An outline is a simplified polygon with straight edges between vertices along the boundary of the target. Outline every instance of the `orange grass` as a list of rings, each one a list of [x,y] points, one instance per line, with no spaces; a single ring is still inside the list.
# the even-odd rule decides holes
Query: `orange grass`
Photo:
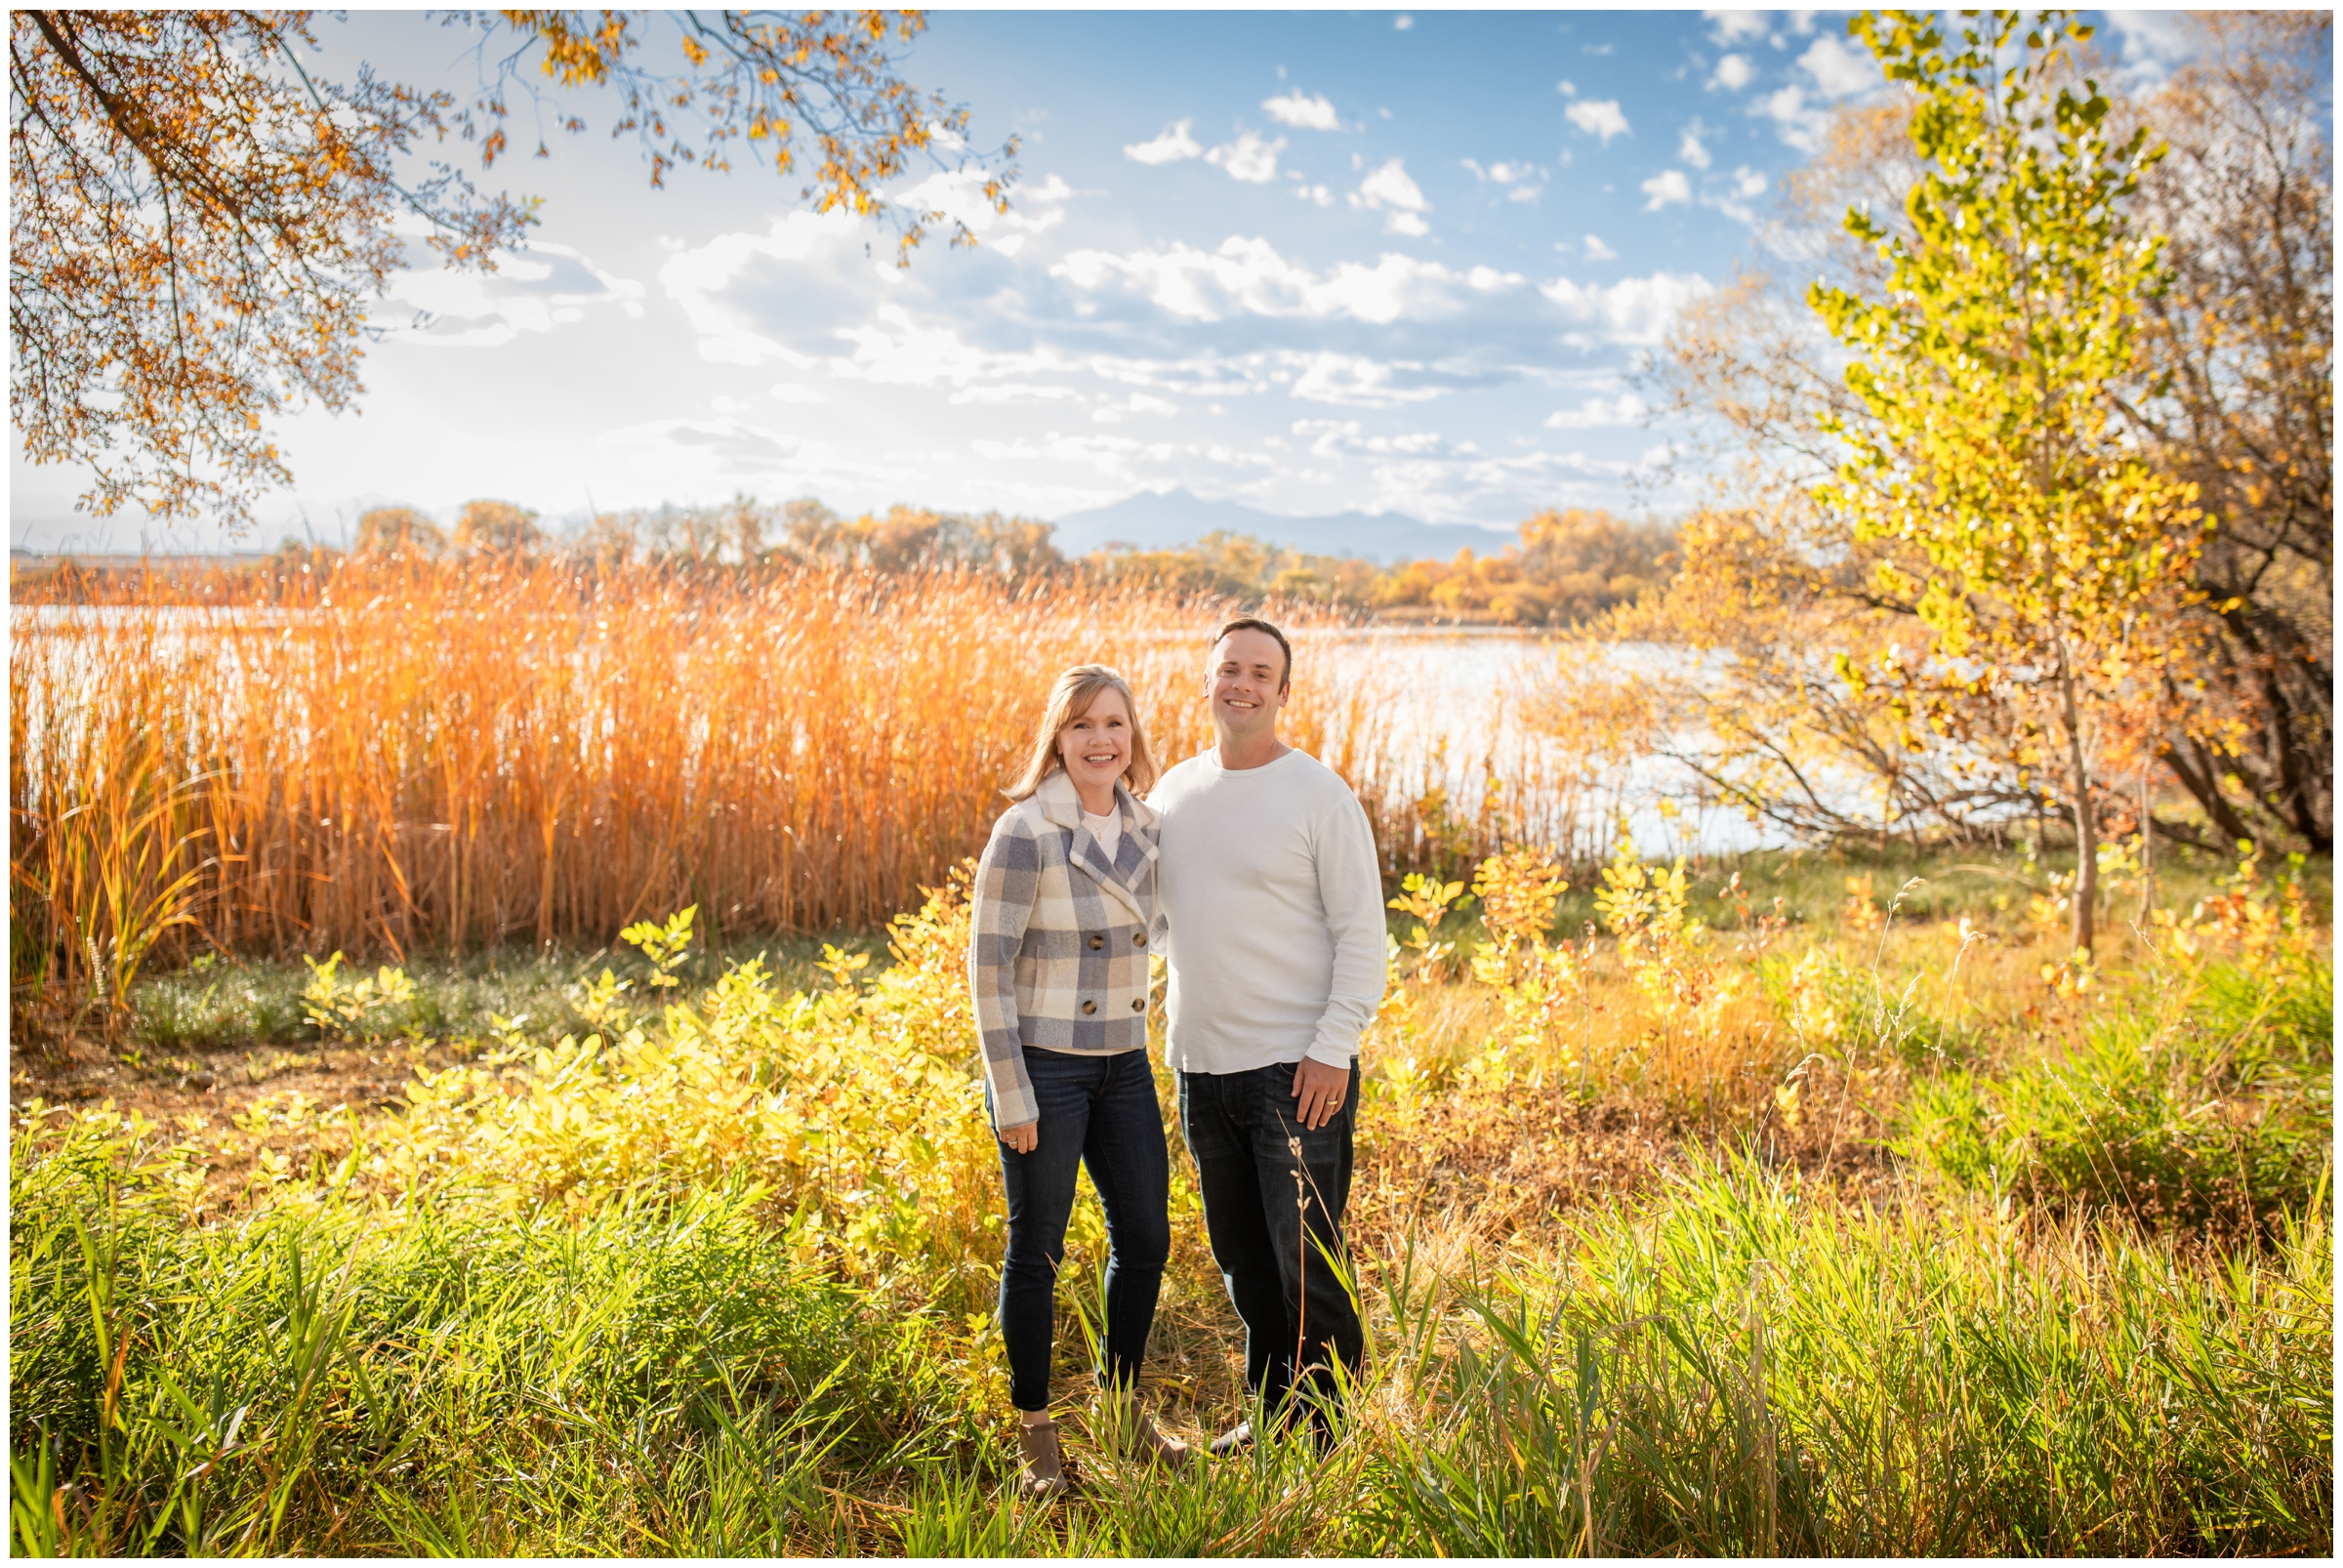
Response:
[[[1205,640],[1225,606],[1061,582],[1023,587],[966,571],[889,575],[797,567],[688,576],[652,566],[474,557],[457,562],[322,558],[310,569],[20,580],[12,622],[12,881],[22,976],[89,967],[69,907],[47,896],[61,867],[98,856],[139,865],[157,888],[191,870],[188,928],[166,933],[160,952],[200,939],[226,951],[392,953],[508,941],[603,943],[629,921],[696,903],[712,932],[874,928],[982,843],[1056,670],[1096,659],[1130,675],[1159,755],[1168,763],[1209,743],[1199,686]],[[1544,785],[1522,748],[1501,763],[1493,745],[1453,799],[1427,799],[1440,761],[1402,741],[1425,726],[1405,705],[1405,672],[1365,656],[1326,611],[1272,605],[1298,636],[1298,676],[1286,733],[1345,775],[1367,805],[1388,862],[1398,868],[1474,851],[1507,831]],[[159,780],[175,804],[152,830],[170,842],[92,847],[89,824],[134,820],[107,798]],[[1509,794],[1486,788],[1500,767],[1517,776]]]

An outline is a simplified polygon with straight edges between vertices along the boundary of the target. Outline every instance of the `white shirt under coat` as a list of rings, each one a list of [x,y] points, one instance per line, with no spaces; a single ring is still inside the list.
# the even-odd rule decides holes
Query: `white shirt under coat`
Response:
[[[1309,1058],[1346,1069],[1357,1056],[1360,1036],[1378,1011],[1386,981],[1386,928],[1378,859],[1365,810],[1338,773],[1295,749],[1257,768],[1225,770],[1213,750],[1172,767],[1146,801],[1160,814],[1157,898],[1169,925],[1168,1064],[1180,1071],[1226,1074]]]

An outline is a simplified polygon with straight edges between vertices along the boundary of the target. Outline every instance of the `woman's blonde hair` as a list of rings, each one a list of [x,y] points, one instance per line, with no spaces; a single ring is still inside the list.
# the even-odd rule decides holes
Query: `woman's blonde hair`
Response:
[[[1153,787],[1159,772],[1146,740],[1135,699],[1128,682],[1117,671],[1103,665],[1089,664],[1069,668],[1055,679],[1036,739],[1022,774],[1006,792],[1010,801],[1022,801],[1031,796],[1048,775],[1062,766],[1056,743],[1060,735],[1073,722],[1086,715],[1101,693],[1111,689],[1122,694],[1130,718],[1130,759],[1121,782],[1136,797]]]

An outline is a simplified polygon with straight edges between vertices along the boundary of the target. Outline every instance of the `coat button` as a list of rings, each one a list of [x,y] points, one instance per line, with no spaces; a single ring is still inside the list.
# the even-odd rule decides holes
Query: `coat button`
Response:
[[[1144,931],[1133,931],[1131,940],[1134,947],[1144,947],[1148,941]]]
[[[1143,998],[1134,998],[1131,1003],[1131,1011],[1135,1012],[1143,1012],[1145,1009],[1145,1002]]]
[[[1089,938],[1089,948],[1093,951],[1102,949],[1105,943],[1104,935],[1093,933]]]
[[[1096,1002],[1092,1000],[1086,1000],[1082,1005],[1081,1011],[1087,1015],[1096,1013]]]

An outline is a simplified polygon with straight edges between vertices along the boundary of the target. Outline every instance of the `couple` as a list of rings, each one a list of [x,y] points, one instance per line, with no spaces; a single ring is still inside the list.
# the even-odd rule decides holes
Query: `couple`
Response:
[[[1104,1429],[1139,1457],[1184,1464],[1189,1446],[1160,1432],[1136,1402],[1136,1385],[1169,1249],[1167,1140],[1145,1050],[1152,952],[1169,961],[1168,1049],[1186,1143],[1196,1165],[1211,1248],[1247,1336],[1247,1382],[1261,1417],[1277,1423],[1301,1399],[1324,1433],[1344,1373],[1357,1371],[1363,1341],[1354,1300],[1328,1259],[1344,1259],[1340,1225],[1351,1175],[1359,1037],[1382,1000],[1387,945],[1377,858],[1365,810],[1336,772],[1280,740],[1276,724],[1292,681],[1292,646],[1273,624],[1243,616],[1217,630],[1205,672],[1217,747],[1173,767],[1159,781],[1129,684],[1104,666],[1078,666],[1057,678],[1028,763],[984,853],[974,887],[969,972],[1009,1214],[1000,1310],[1020,1430],[1024,1490],[1045,1497],[1065,1487],[1057,1427],[1048,1418],[1054,1287],[1081,1164],[1089,1169],[1111,1240],[1099,1382]],[[1217,1455],[1252,1442],[1250,1421],[1211,1444]]]

